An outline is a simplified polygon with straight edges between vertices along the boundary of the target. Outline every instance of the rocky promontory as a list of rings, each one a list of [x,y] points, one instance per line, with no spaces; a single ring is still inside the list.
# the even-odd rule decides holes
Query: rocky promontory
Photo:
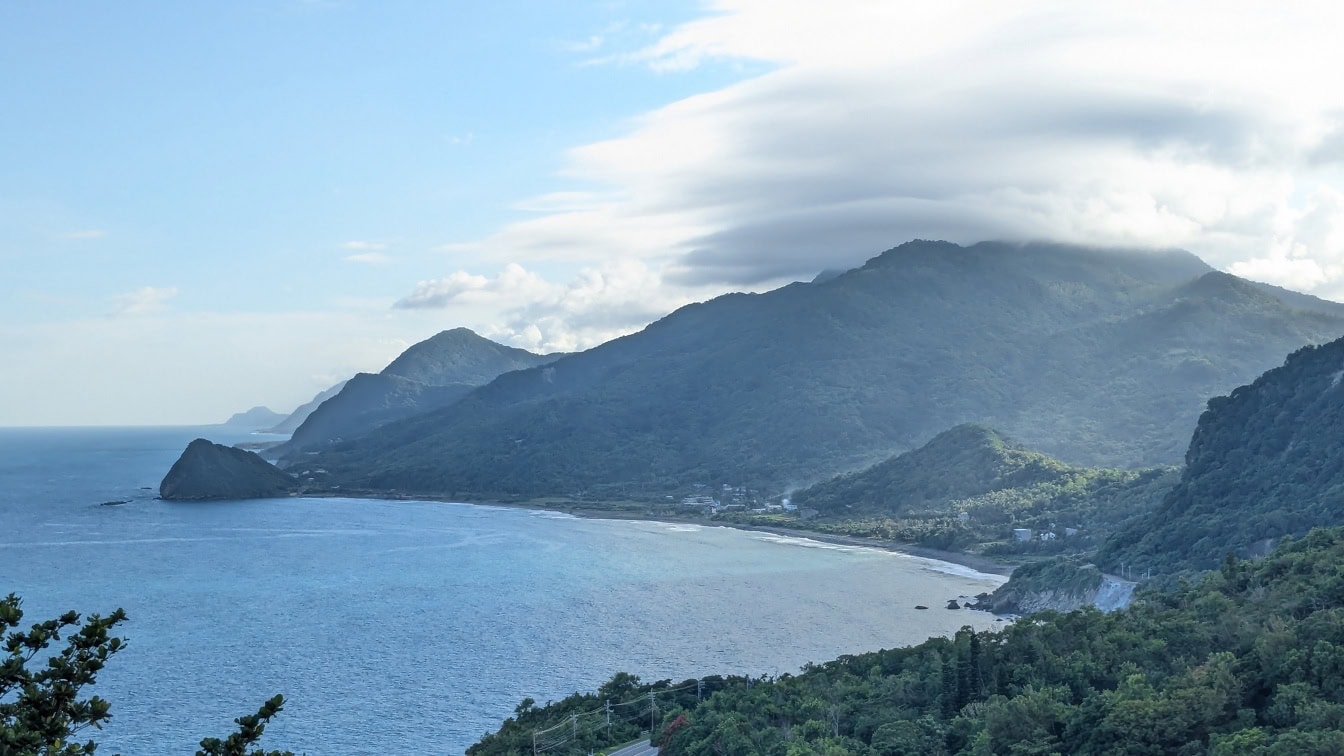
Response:
[[[218,444],[199,438],[190,443],[162,481],[159,488],[160,498],[167,500],[210,500],[284,497],[293,493],[299,488],[296,480],[252,452]]]

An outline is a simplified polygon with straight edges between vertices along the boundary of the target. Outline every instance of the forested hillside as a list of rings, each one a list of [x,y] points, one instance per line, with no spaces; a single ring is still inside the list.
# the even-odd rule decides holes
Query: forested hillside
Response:
[[[774,680],[708,679],[709,694],[697,702],[695,681],[644,686],[621,675],[595,694],[575,695],[541,709],[528,699],[500,729],[467,751],[474,756],[530,752],[538,732],[549,754],[582,754],[635,735],[639,718],[618,716],[609,734],[601,715],[606,700],[653,702],[653,735],[664,756],[852,754],[856,756],[1023,754],[1210,754],[1214,756],[1296,756],[1344,754],[1344,530],[1315,530],[1302,540],[1286,542],[1263,561],[1224,560],[1221,569],[1168,593],[1147,593],[1129,610],[1106,614],[1093,610],[1033,616],[995,632],[960,631],[955,638],[935,638],[917,646],[841,657]]]
[[[336,394],[322,401],[293,432],[289,441],[272,453],[282,458],[303,459],[300,454],[339,441],[357,438],[382,425],[452,405],[474,388],[487,383],[503,373],[544,364],[555,359],[559,355],[540,355],[494,342],[463,327],[441,332],[408,348],[378,374],[360,373],[345,383]]]
[[[1174,467],[1123,470],[1074,467],[1008,439],[984,426],[965,425],[946,431],[918,449],[896,456],[863,471],[840,476],[792,494],[793,504],[817,510],[806,526],[827,532],[869,536],[993,554],[1053,554],[1094,548],[1119,524],[1149,512],[1178,479]],[[1013,536],[1015,528],[1031,530],[1022,541]]]
[[[1135,252],[1043,245],[978,244],[970,247],[921,240],[889,250],[858,269],[758,295],[730,295],[683,308],[641,331],[539,368],[506,374],[447,409],[392,424],[327,454],[320,462],[343,486],[464,497],[566,495],[591,497],[653,498],[693,482],[722,482],[785,491],[875,463],[962,422],[984,423],[1072,464],[1134,466],[1178,461],[1206,398],[1250,380],[1301,344],[1326,341],[1344,333],[1344,306],[1270,289],[1215,272],[1185,252]]]
[[[1185,470],[1179,483],[1150,516],[1130,524],[1105,545],[1098,558],[1107,565],[1122,561],[1159,573],[1214,567],[1227,552],[1251,553],[1264,550],[1276,538],[1315,527],[1344,524],[1344,385],[1344,338],[1319,347],[1307,347],[1291,354],[1282,366],[1269,371],[1249,385],[1209,401],[1188,448]]]

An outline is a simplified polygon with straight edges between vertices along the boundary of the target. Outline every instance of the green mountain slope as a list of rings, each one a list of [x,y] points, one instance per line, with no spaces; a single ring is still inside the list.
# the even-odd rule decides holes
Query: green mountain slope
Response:
[[[496,343],[462,327],[440,333],[407,349],[378,374],[360,373],[344,384],[337,393],[324,401],[293,431],[290,441],[275,451],[282,458],[295,459],[300,453],[361,436],[382,425],[451,405],[475,387],[486,383],[503,373],[545,364],[559,355],[541,355]]]
[[[1322,346],[1305,348],[1291,354],[1283,365],[1224,396],[1210,400],[1189,444],[1183,478],[1151,516],[1123,530],[1104,546],[1098,558],[1105,564],[1124,562],[1159,573],[1214,567],[1228,551],[1244,553],[1265,549],[1270,541],[1285,535],[1305,533],[1311,527],[1344,524],[1344,361],[1343,338]]]
[[[818,510],[808,526],[829,531],[917,541],[942,547],[988,548],[994,553],[1059,553],[1094,546],[1121,522],[1149,511],[1176,482],[1175,469],[1116,470],[1072,467],[1046,455],[1028,449],[983,426],[963,425],[938,435],[923,447],[897,456],[858,473],[847,474],[794,493],[791,501],[800,507]],[[1033,531],[1027,539],[1018,542],[1012,530],[1025,528]]]
[[[1344,307],[1322,303],[1322,311],[1298,309],[1254,286],[1198,284],[1211,269],[1190,254],[987,243],[966,247],[940,242],[910,242],[840,275],[757,295],[734,294],[683,308],[638,333],[538,368],[506,374],[447,409],[393,424],[331,451],[322,461],[347,486],[478,497],[567,493],[637,497],[693,482],[724,481],[778,490],[802,485],[875,462],[963,422],[985,423],[1072,464],[1126,466],[1176,460],[1206,398],[1251,379],[1293,348],[1344,334]]]

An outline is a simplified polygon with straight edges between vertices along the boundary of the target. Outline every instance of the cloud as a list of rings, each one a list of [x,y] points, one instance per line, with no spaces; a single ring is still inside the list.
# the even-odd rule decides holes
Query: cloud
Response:
[[[113,316],[140,316],[153,314],[163,311],[166,307],[166,303],[177,295],[178,291],[173,287],[160,287],[146,286],[134,291],[119,295],[113,298],[114,305]]]
[[[375,251],[384,250],[388,247],[387,243],[368,241],[354,240],[345,242],[341,245],[344,249],[359,251]]]
[[[367,264],[386,264],[392,262],[393,258],[385,254],[378,252],[364,252],[346,255],[342,259],[348,262]]]
[[[425,309],[444,308],[455,303],[486,304],[530,299],[546,295],[551,285],[518,264],[509,264],[494,278],[459,271],[440,279],[422,281],[417,284],[411,294],[396,302],[392,307],[400,309]]]
[[[65,240],[85,240],[100,239],[107,236],[107,231],[103,229],[81,229],[57,234],[58,238]]]
[[[561,43],[561,48],[567,52],[580,53],[588,53],[596,51],[602,47],[604,43],[604,36],[599,34],[594,34],[583,40],[565,42]]]
[[[426,310],[450,310],[470,320],[486,319],[481,328],[486,336],[536,351],[573,351],[588,348],[636,330],[677,308],[708,295],[706,291],[665,285],[660,272],[635,259],[582,268],[566,283],[552,282],[516,263],[508,263],[493,277],[459,271],[442,278],[419,282],[411,294],[394,304],[395,309]]]
[[[756,288],[854,263],[915,237],[958,241],[1047,239],[1092,244],[1188,248],[1218,266],[1325,291],[1344,290],[1337,237],[1318,229],[1344,223],[1344,208],[1320,198],[1343,189],[1344,92],[1332,79],[1344,62],[1334,31],[1344,25],[1344,10],[1334,5],[1295,6],[1293,13],[1254,2],[1182,3],[1135,2],[1113,7],[1065,2],[955,2],[919,5],[846,0],[821,5],[807,0],[720,0],[700,19],[670,29],[654,42],[607,59],[667,71],[750,62],[771,67],[763,73],[640,115],[621,136],[571,149],[561,176],[573,187],[520,204],[536,214],[472,244],[483,254],[529,266],[564,263],[592,267],[636,259],[656,271],[671,300],[681,287]]]

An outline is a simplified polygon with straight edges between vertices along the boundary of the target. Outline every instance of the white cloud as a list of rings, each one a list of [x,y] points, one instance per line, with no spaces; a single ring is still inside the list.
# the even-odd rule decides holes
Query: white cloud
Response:
[[[598,50],[603,46],[605,39],[603,35],[598,34],[594,34],[583,40],[566,42],[561,43],[561,48],[567,52],[580,53],[590,53]]]
[[[65,232],[58,234],[58,238],[66,240],[85,240],[100,239],[107,236],[107,231],[103,229],[91,228],[89,229],[82,229]]]
[[[642,114],[620,137],[572,149],[563,174],[576,188],[524,202],[536,215],[471,245],[498,261],[596,267],[636,260],[659,273],[658,287],[673,301],[693,285],[717,291],[806,276],[825,268],[852,264],[915,236],[966,242],[1041,238],[1095,244],[1188,248],[1221,267],[1327,292],[1344,290],[1333,229],[1344,223],[1344,207],[1321,198],[1344,189],[1344,92],[1334,80],[1344,61],[1336,31],[1344,26],[1344,6],[1323,3],[1282,6],[1243,1],[1170,4],[1148,0],[1112,6],[1066,2],[873,3],[867,0],[720,0],[703,18],[671,29],[653,43],[610,59],[666,71],[753,60],[774,66],[767,73]]]
[[[367,264],[386,264],[392,262],[393,258],[385,254],[378,252],[363,252],[353,254],[345,255],[342,259],[348,262]]]
[[[341,245],[344,249],[359,251],[377,251],[384,250],[389,246],[385,243],[371,241],[355,240],[345,242]]]
[[[161,312],[166,308],[167,302],[176,296],[178,292],[175,287],[160,287],[146,286],[134,291],[118,295],[113,298],[114,308],[112,313],[116,316],[141,316]]]
[[[572,351],[585,349],[632,332],[679,307],[710,295],[713,290],[667,286],[660,272],[637,260],[624,260],[583,268],[566,283],[554,283],[516,263],[508,263],[493,277],[459,271],[442,278],[419,282],[411,294],[394,305],[395,309],[424,310],[445,310],[472,322],[484,321],[482,331],[487,337],[536,351]]]
[[[552,285],[517,264],[509,263],[493,278],[460,271],[439,279],[422,281],[417,284],[411,294],[395,303],[394,307],[401,309],[443,308],[453,304],[491,304],[527,301],[544,296],[550,291]]]

